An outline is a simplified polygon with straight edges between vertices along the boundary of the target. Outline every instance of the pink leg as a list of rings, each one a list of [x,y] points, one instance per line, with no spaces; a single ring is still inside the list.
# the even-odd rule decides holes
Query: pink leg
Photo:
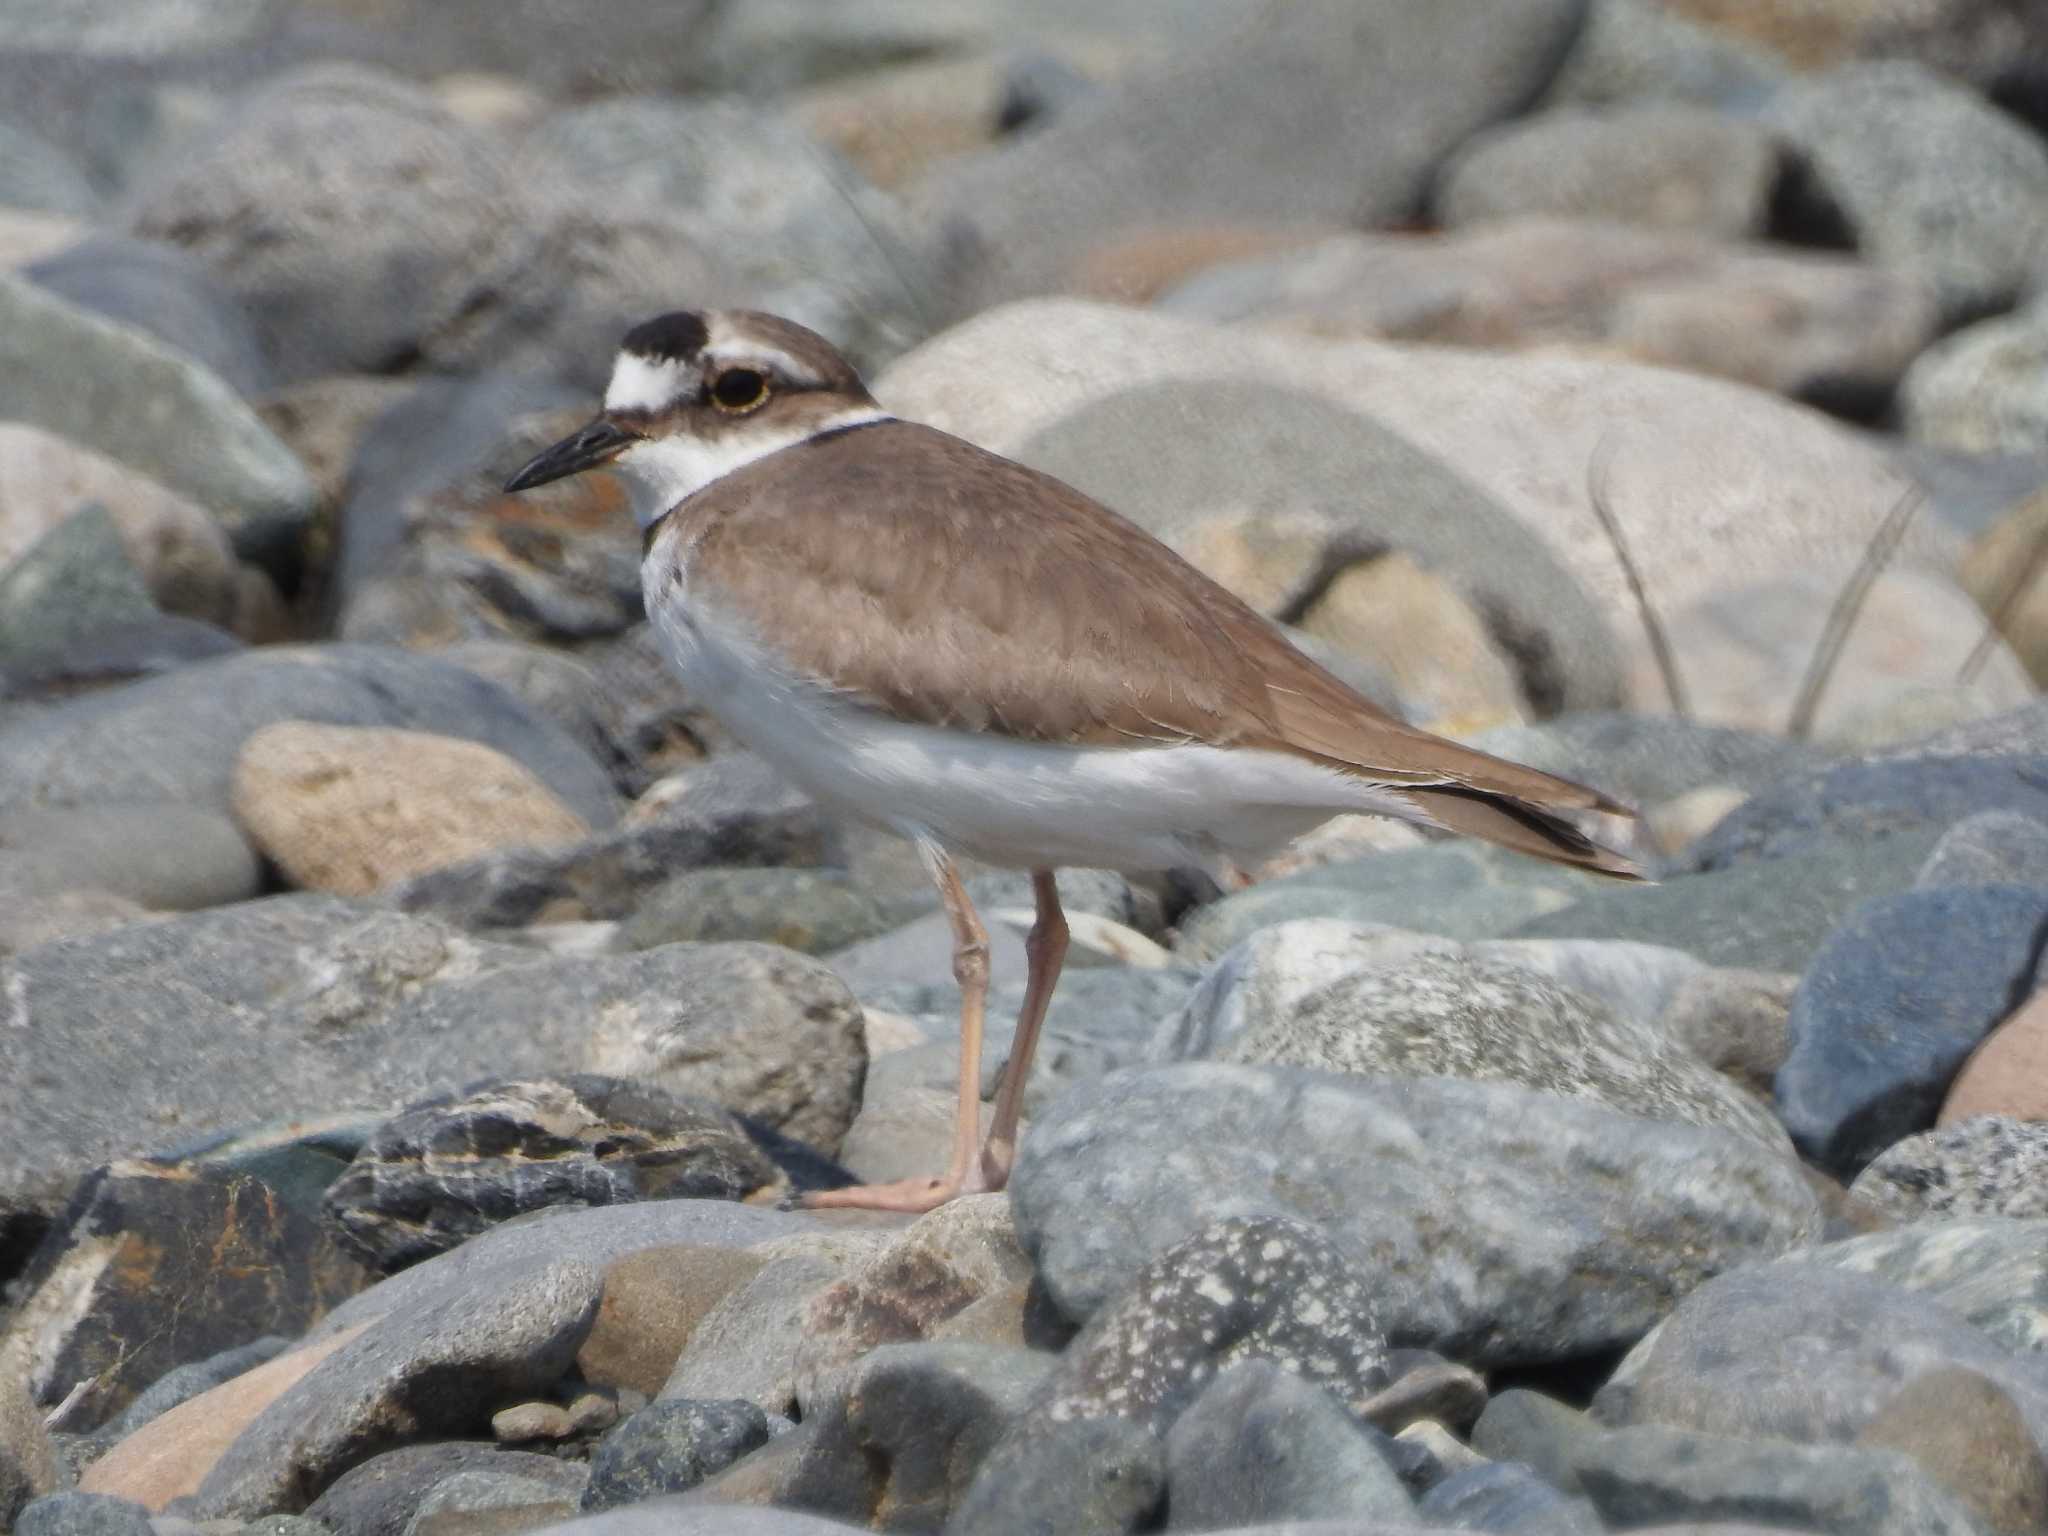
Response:
[[[981,1162],[982,1183],[989,1190],[1004,1189],[1013,1164],[1021,1101],[1033,1061],[1042,1024],[1068,949],[1069,932],[1059,901],[1053,869],[1033,870],[1036,921],[1026,941],[1028,964],[1027,987]]]

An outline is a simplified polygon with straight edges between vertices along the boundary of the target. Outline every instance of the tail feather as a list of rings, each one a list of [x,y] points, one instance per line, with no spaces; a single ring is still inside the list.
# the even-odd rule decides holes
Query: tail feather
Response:
[[[1569,816],[1515,797],[1462,786],[1402,787],[1400,793],[1415,804],[1419,819],[1449,831],[1485,840],[1525,854],[1627,880],[1647,880],[1649,872],[1636,857],[1596,841],[1578,822],[1597,818],[1615,823],[1615,831],[1633,840],[1636,823],[1631,816],[1601,811]]]

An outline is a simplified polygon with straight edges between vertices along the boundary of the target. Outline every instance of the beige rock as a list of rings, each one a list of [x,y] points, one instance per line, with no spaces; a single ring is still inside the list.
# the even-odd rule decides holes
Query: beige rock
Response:
[[[877,378],[877,394],[891,409],[1029,461],[1034,439],[1139,391],[1272,380],[1388,430],[1451,468],[1523,524],[1599,606],[1627,664],[1648,656],[1624,575],[1588,499],[1588,467],[1603,440],[1611,446],[1609,493],[1658,610],[1668,616],[1718,593],[1793,571],[1806,572],[1833,595],[1906,487],[1888,454],[1818,414],[1748,388],[1660,369],[1558,356],[1508,356],[1360,341],[1324,342],[1197,323],[1159,314],[1062,298],[999,306],[924,343]],[[1922,575],[1927,590],[1944,590],[1961,542],[1935,518],[1919,517],[1908,531],[1892,570]],[[1375,531],[1374,486],[1359,484],[1353,516],[1361,538]],[[1663,708],[1662,686],[1637,675],[1635,702]],[[1165,440],[1128,445],[1134,460],[1175,449]],[[1271,495],[1274,516],[1289,512],[1289,486],[1276,478]]]
[[[2038,1532],[2048,1525],[2048,1468],[2021,1412],[2007,1393],[1985,1376],[1961,1367],[1934,1369],[1914,1378],[1863,1428],[1856,1443],[1899,1451],[1912,1458],[1928,1475],[1972,1508],[1992,1531],[2002,1533]]]
[[[124,1498],[159,1512],[173,1499],[194,1493],[226,1449],[268,1407],[330,1355],[372,1326],[368,1321],[286,1353],[178,1405],[121,1440],[79,1478],[81,1490]]]
[[[810,135],[839,151],[877,187],[901,187],[940,160],[990,145],[996,136],[1001,77],[997,58],[991,54],[916,62],[833,81],[804,90],[791,103],[792,114]]]
[[[1731,785],[1709,783],[1646,809],[1644,813],[1652,839],[1666,854],[1676,854],[1707,833],[1748,797],[1745,792]]]
[[[1937,1118],[1937,1126],[1946,1126],[1981,1115],[1998,1115],[2026,1121],[2048,1121],[2048,990],[2039,991],[1986,1037],[1967,1060],[1952,1083]]]
[[[31,1499],[57,1490],[59,1483],[59,1469],[55,1452],[40,1413],[28,1389],[28,1361],[18,1344],[0,1348],[0,1524],[11,1528],[17,1510]]]
[[[1515,674],[1479,617],[1457,591],[1401,553],[1351,565],[1339,573],[1299,621],[1299,628],[1337,649],[1371,661],[1384,670],[1416,717],[1440,731],[1470,732],[1498,725],[1528,722]]]
[[[2048,558],[2035,566],[2036,549],[2048,549],[2048,490],[2042,490],[2003,515],[1970,543],[1958,571],[1961,584],[1987,615],[2002,615],[2001,629],[2004,637],[2036,683],[2048,687]]]
[[[424,732],[286,721],[266,726],[247,740],[235,764],[230,807],[253,841],[300,887],[363,896],[410,876],[513,846],[554,846],[588,837],[590,828],[526,768],[488,746]]]
[[[536,1441],[556,1441],[568,1439],[576,1432],[568,1410],[560,1404],[536,1401],[517,1404],[498,1411],[491,1418],[492,1437],[501,1444],[520,1444]]]
[[[458,72],[438,77],[430,86],[435,97],[454,117],[473,127],[494,132],[516,132],[542,117],[551,105],[546,95],[513,76],[480,70]]]
[[[650,1398],[659,1393],[699,1323],[720,1301],[759,1272],[767,1259],[749,1250],[676,1245],[634,1251],[615,1260],[606,1268],[603,1296],[596,1321],[578,1353],[577,1364],[585,1381],[635,1390]]]
[[[226,625],[232,623],[240,600],[240,572],[226,533],[206,510],[133,470],[65,438],[21,422],[0,422],[0,569],[7,566],[86,501],[101,502],[115,518],[124,546],[158,605],[167,611]]]

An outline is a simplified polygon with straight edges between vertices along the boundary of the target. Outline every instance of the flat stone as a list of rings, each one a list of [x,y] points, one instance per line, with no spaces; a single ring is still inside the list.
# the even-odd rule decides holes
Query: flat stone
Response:
[[[1717,1278],[1693,1293],[1629,1355],[1594,1400],[1594,1414],[1609,1425],[1663,1425],[1715,1435],[1775,1438],[1803,1443],[1852,1440],[1913,1377],[1949,1365],[1974,1370],[1993,1381],[2012,1398],[2039,1442],[2048,1430],[2048,1366],[2038,1354],[2016,1355],[1927,1296],[1844,1270],[1805,1264],[1791,1277],[1779,1266],[1754,1266]]]
[[[1966,1369],[1933,1370],[1910,1381],[1858,1435],[1858,1446],[1894,1450],[1911,1458],[1925,1473],[1978,1515],[1989,1529],[2002,1532],[2036,1529],[2048,1522],[2048,1465],[2010,1397],[1988,1379]]]
[[[500,1221],[551,1205],[595,1206],[654,1199],[740,1200],[778,1181],[778,1172],[734,1118],[713,1103],[683,1101],[651,1085],[588,1075],[492,1083],[426,1100],[384,1124],[322,1198],[322,1209],[350,1249],[383,1274],[453,1248]]]
[[[1412,1513],[1413,1503],[1377,1441],[1385,1438],[1359,1424],[1332,1396],[1278,1363],[1249,1359],[1220,1373],[1180,1416],[1167,1436],[1167,1477],[1173,1495],[1167,1530],[1213,1530],[1289,1520],[1398,1520]]]
[[[569,1368],[597,1310],[601,1283],[597,1271],[574,1259],[508,1265],[474,1290],[411,1314],[390,1316],[339,1350],[276,1401],[232,1445],[193,1495],[193,1510],[203,1518],[247,1517],[280,1509],[302,1510],[341,1473],[383,1450],[424,1435],[452,1435],[483,1424],[506,1397],[545,1391]]]
[[[1955,886],[1911,891],[1873,901],[1858,909],[1819,950],[1794,996],[1789,1019],[1791,1049],[1774,1082],[1778,1112],[1806,1158],[1847,1179],[1902,1137],[1931,1127],[1947,1089],[1968,1055],[2007,1011],[2031,990],[2039,955],[2039,933],[2048,918],[2048,891],[2026,886]]]
[[[692,1488],[767,1442],[769,1434],[764,1413],[750,1401],[670,1398],[650,1404],[611,1430],[592,1453],[589,1482],[580,1505],[586,1514]]]
[[[49,898],[68,891],[96,891],[118,896],[155,912],[199,909],[251,899],[261,894],[263,874],[258,859],[232,821],[221,813],[174,803],[132,803],[80,808],[17,805],[0,812],[0,847],[6,850],[5,886],[21,896]]]
[[[2031,1218],[2048,1215],[2048,1187],[2043,1184],[2044,1160],[2048,1160],[2048,1124],[1986,1114],[1895,1141],[1859,1173],[1851,1189],[1855,1197],[1894,1219],[1917,1221],[1946,1217],[1994,1216]]]
[[[1055,1304],[1072,1319],[1088,1319],[1114,1300],[1147,1262],[1208,1220],[1270,1216],[1309,1221],[1342,1251],[1374,1255],[1373,1309],[1386,1335],[1474,1365],[1561,1359],[1632,1341],[1709,1275],[1749,1258],[1771,1256],[1819,1234],[1815,1198],[1792,1162],[1719,1130],[1637,1121],[1600,1107],[1503,1084],[1426,1080],[1378,1083],[1282,1069],[1191,1063],[1113,1075],[1062,1096],[1026,1137],[1010,1191],[1019,1234]],[[1565,1278],[1592,1272],[1628,1273],[1632,1285],[1590,1292]],[[1464,1220],[1444,1225],[1442,1211],[1464,1211]]]
[[[0,359],[0,376],[15,382],[0,387],[0,414],[77,440],[186,496],[222,519],[243,558],[281,561],[307,528],[317,509],[317,492],[304,469],[218,374],[139,331],[90,313],[27,281],[0,273],[0,333],[8,338]]]
[[[557,1467],[570,1476],[541,1475],[541,1469],[500,1470],[486,1464],[450,1473],[439,1480],[418,1502],[400,1536],[453,1536],[458,1529],[468,1536],[513,1536],[517,1532],[565,1522],[576,1514],[576,1486],[586,1467],[558,1462]]]

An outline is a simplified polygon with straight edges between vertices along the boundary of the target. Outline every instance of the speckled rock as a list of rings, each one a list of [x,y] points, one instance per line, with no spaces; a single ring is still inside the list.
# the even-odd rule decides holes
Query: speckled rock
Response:
[[[2048,1352],[2048,1221],[1990,1217],[1929,1220],[1831,1242],[1789,1256],[1778,1263],[1825,1265],[1871,1276],[1923,1296],[2016,1352]]]
[[[1374,1254],[1373,1309],[1384,1333],[1472,1364],[1564,1358],[1632,1340],[1707,1276],[1749,1258],[1770,1256],[1818,1235],[1815,1199],[1793,1162],[1724,1131],[1640,1121],[1598,1106],[1509,1085],[1433,1079],[1376,1083],[1280,1068],[1192,1063],[1116,1074],[1058,1099],[1025,1140],[1010,1191],[1019,1233],[1056,1305],[1078,1320],[1112,1305],[1143,1265],[1209,1220],[1282,1216],[1314,1223],[1344,1252]],[[1631,1287],[1588,1290],[1569,1279],[1592,1270],[1630,1274]]]
[[[1218,1373],[1241,1361],[1268,1360],[1326,1388],[1347,1405],[1362,1404],[1389,1382],[1384,1331],[1376,1298],[1347,1253],[1311,1224],[1286,1216],[1214,1220],[1156,1256],[1077,1334],[1034,1403],[1034,1411],[1058,1420],[1126,1416],[1162,1434]]]
[[[504,754],[477,743],[422,732],[284,721],[251,734],[236,761],[231,803],[238,819],[296,887],[364,896],[422,872],[465,861],[504,847],[557,846],[579,842],[590,833],[587,824],[530,771]]]
[[[580,1505],[586,1514],[693,1487],[768,1441],[766,1416],[752,1403],[738,1400],[718,1401],[675,1398],[652,1403],[609,1431],[592,1454],[589,1482]]]
[[[1851,1193],[1895,1219],[1917,1221],[1946,1217],[1997,1216],[2024,1218],[2048,1216],[2048,1123],[2020,1121],[1988,1114],[1895,1141],[1858,1174]]]
[[[499,1221],[552,1204],[596,1206],[650,1199],[741,1199],[777,1181],[780,1174],[733,1117],[712,1103],[681,1100],[651,1085],[591,1075],[491,1083],[428,1099],[382,1125],[322,1199],[323,1210],[360,1258],[384,1273],[452,1248]]]

